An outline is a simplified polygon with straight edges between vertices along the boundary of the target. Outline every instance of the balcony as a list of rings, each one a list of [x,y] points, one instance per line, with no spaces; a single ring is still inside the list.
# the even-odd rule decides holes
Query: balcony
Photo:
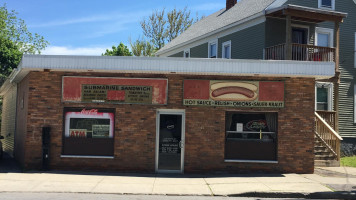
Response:
[[[292,60],[303,61],[318,61],[331,62],[335,62],[335,48],[325,47],[316,46],[304,44],[291,43],[291,61]],[[264,51],[264,59],[267,60],[290,60],[290,59],[287,59],[287,53],[286,48],[287,48],[285,43],[281,44],[270,47],[265,48]]]

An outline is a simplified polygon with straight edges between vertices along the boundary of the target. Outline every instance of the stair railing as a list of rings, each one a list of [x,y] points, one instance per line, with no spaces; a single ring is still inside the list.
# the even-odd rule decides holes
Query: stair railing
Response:
[[[315,112],[316,120],[315,134],[330,151],[336,156],[338,161],[340,160],[340,149],[341,141],[343,140],[341,136],[322,118],[319,114]]]

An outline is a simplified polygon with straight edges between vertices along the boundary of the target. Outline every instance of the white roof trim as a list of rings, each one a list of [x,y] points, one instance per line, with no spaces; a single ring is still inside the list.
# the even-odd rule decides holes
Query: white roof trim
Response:
[[[41,71],[47,69],[51,71],[82,72],[124,73],[164,74],[178,74],[201,75],[238,76],[284,77],[307,77],[319,79],[329,78],[334,76],[334,62],[312,62],[290,61],[245,60],[227,59],[220,59],[166,58],[130,57],[102,56],[56,56],[34,55],[24,55],[21,62],[16,71],[10,78],[10,82],[18,83],[31,71]]]
[[[266,11],[272,9],[279,7],[283,5],[288,1],[286,0],[277,0],[275,1],[269,6],[265,9]]]

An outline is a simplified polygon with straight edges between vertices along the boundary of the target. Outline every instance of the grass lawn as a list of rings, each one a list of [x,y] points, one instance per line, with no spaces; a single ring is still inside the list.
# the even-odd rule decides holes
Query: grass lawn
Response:
[[[352,156],[354,157],[342,157],[341,160],[341,165],[344,166],[352,167],[356,167],[356,156]]]

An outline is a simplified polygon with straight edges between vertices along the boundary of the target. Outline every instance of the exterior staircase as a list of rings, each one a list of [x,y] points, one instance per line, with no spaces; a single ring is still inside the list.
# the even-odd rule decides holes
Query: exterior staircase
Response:
[[[314,149],[315,157],[314,162],[315,166],[326,167],[336,167],[340,166],[340,147],[342,138],[340,136],[335,130],[335,112],[325,111],[319,111],[315,113],[316,120],[315,135],[315,144]]]
[[[340,162],[337,160],[337,156],[334,155],[323,143],[318,137],[315,137],[314,154],[315,154],[314,165],[320,167],[338,167],[340,166]]]

